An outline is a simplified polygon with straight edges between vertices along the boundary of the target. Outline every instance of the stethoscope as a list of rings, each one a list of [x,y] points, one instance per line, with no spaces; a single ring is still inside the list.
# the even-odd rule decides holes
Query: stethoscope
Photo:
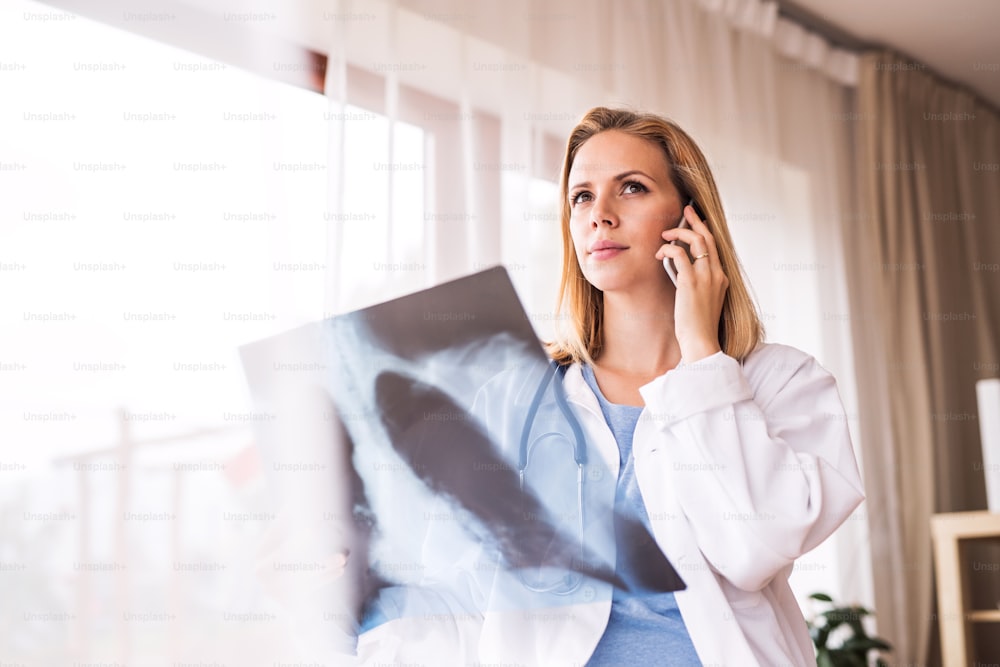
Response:
[[[525,476],[532,450],[538,443],[548,440],[568,440],[565,434],[554,431],[548,431],[529,442],[536,416],[545,393],[556,373],[562,377],[565,373],[566,367],[550,363],[545,371],[532,400],[527,413],[519,445],[518,470],[520,489],[524,493]],[[573,457],[577,466],[577,489],[579,554],[582,559],[584,552],[584,516],[583,501],[584,467],[586,463],[586,440],[581,426],[573,414],[568,402],[561,382],[555,382],[554,386],[556,403],[569,424],[575,440],[573,447]],[[519,572],[518,576],[524,586],[534,592],[561,595],[570,595],[579,589],[584,576],[577,572],[567,572],[556,584],[544,585],[527,581],[523,572]]]

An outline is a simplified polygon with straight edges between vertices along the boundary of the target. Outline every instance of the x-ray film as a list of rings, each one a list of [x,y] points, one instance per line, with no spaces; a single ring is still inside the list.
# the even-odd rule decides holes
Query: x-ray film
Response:
[[[498,267],[401,298],[333,318],[243,348],[243,358],[254,399],[280,418],[258,430],[270,460],[301,459],[327,466],[330,475],[302,477],[302,483],[275,490],[304,510],[324,517],[312,527],[326,533],[323,542],[343,569],[326,584],[323,606],[346,636],[407,614],[481,614],[491,610],[545,607],[591,601],[594,588],[583,584],[598,580],[627,590],[661,592],[682,589],[683,583],[643,526],[613,514],[615,480],[607,465],[590,447],[562,387],[562,372],[546,358],[504,268]],[[632,565],[625,573],[614,565],[627,559]],[[314,494],[318,504],[307,510]]]

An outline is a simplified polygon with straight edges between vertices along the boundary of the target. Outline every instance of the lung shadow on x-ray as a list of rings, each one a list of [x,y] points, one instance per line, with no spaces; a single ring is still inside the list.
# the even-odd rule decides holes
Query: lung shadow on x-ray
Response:
[[[495,541],[495,545],[503,559],[511,568],[553,566],[576,572],[623,587],[624,583],[615,574],[614,569],[581,549],[577,538],[568,538],[551,519],[546,509],[531,492],[521,490],[517,473],[497,452],[491,440],[472,417],[446,394],[435,387],[398,373],[387,371],[379,374],[375,382],[375,398],[378,411],[395,451],[404,459],[417,477],[436,493],[450,498],[477,518]]]
[[[615,572],[591,554],[581,551],[576,538],[567,537],[553,521],[539,500],[529,491],[520,489],[518,472],[499,456],[493,443],[469,414],[446,394],[432,386],[401,374],[387,371],[376,377],[375,393],[378,410],[394,448],[423,482],[437,493],[446,495],[473,514],[491,534],[502,557],[514,568],[552,566],[578,572],[639,594],[683,590],[685,585],[644,525],[634,519],[614,513],[619,564]],[[478,472],[485,470],[492,471],[488,476]]]

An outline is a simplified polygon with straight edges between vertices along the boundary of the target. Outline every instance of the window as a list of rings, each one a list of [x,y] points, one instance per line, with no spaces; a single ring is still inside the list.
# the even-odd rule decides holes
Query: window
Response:
[[[15,1],[0,8],[0,79],[5,101],[0,114],[0,287],[4,305],[0,315],[0,426],[4,466],[0,474],[1,560],[17,568],[0,601],[0,617],[13,620],[0,633],[6,660],[58,664],[92,660],[127,663],[136,655],[213,660],[199,647],[204,631],[221,637],[253,636],[253,626],[225,621],[221,612],[254,607],[254,597],[234,602],[233,589],[252,588],[256,541],[270,526],[262,511],[261,462],[247,459],[252,421],[238,346],[322,317],[327,266],[327,100],[322,96],[39,4]]]
[[[428,271],[424,259],[426,174],[429,163],[426,149],[429,138],[424,130],[413,124],[397,121],[392,131],[392,143],[390,156],[390,120],[384,116],[355,106],[345,108],[344,167],[343,203],[339,210],[328,215],[339,243],[339,263],[331,289],[337,290],[337,311],[343,312],[367,306],[383,300],[389,292],[395,296],[427,285]]]

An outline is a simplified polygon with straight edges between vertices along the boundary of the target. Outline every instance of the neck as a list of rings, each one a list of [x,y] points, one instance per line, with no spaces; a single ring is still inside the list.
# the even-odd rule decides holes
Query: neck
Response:
[[[675,336],[674,319],[674,291],[668,287],[645,293],[629,293],[605,292],[603,296],[604,311],[602,328],[603,344],[599,359],[595,361],[599,366],[629,374],[648,376],[658,376],[675,367],[681,358],[680,348]]]

